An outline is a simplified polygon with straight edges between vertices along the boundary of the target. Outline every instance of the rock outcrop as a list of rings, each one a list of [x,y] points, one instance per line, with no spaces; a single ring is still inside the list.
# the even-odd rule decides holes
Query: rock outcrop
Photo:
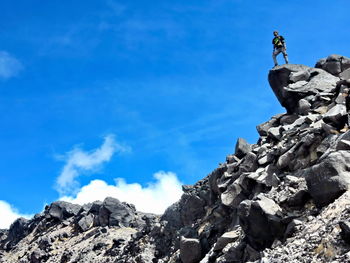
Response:
[[[286,109],[286,113],[277,115],[256,127],[260,136],[256,144],[250,144],[241,138],[237,140],[235,149],[218,168],[194,185],[182,187],[184,192],[180,200],[171,206],[161,216],[137,212],[134,206],[111,198],[80,206],[62,202],[54,202],[31,220],[17,219],[8,230],[0,230],[0,262],[68,262],[103,262],[128,263],[139,262],[200,263],[249,262],[261,263],[286,262],[350,262],[350,138],[349,121],[350,59],[342,56],[332,55],[318,61],[315,68],[299,65],[282,65],[271,69],[268,78],[271,86],[279,101]]]

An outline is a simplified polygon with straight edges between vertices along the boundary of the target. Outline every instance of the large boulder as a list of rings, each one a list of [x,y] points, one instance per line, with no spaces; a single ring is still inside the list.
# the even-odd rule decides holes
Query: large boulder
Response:
[[[64,220],[70,217],[74,216],[78,214],[81,208],[81,206],[76,204],[69,203],[64,201],[58,201],[53,203],[47,208],[46,213],[47,216],[58,220]]]
[[[219,194],[220,192],[218,187],[217,180],[226,172],[227,168],[227,166],[223,166],[225,167],[220,167],[214,170],[209,176],[208,180],[210,189],[213,195]]]
[[[346,121],[347,117],[347,110],[345,105],[341,104],[336,104],[325,114],[324,115],[323,119],[325,123],[329,123],[333,125],[332,126],[338,127],[339,126],[340,128],[344,126],[344,122]]]
[[[178,229],[182,227],[183,225],[180,214],[180,205],[179,201],[177,202],[176,202],[167,208],[161,218],[161,221],[165,221],[167,222],[167,226],[170,228]]]
[[[198,196],[196,195],[184,193],[182,196],[179,203],[180,207],[180,217],[183,224],[184,225],[191,225],[195,220],[204,216],[205,212],[204,205],[205,207],[205,201]]]
[[[232,231],[224,233],[221,237],[219,237],[213,249],[215,251],[221,250],[228,244],[234,242],[239,239],[242,235],[242,231],[240,227]]]
[[[304,172],[306,179],[309,192],[315,203],[318,207],[322,207],[329,204],[341,195],[349,188],[350,182],[350,152],[346,151],[337,151],[331,153],[326,157],[319,163],[305,170]]]
[[[315,66],[316,68],[320,68],[328,72],[333,75],[338,76],[343,72],[350,68],[350,58],[345,57],[340,55],[332,54],[334,55],[331,55],[326,58],[321,59],[317,62]]]
[[[302,98],[308,100],[313,96],[321,92],[332,92],[336,86],[336,82],[340,79],[321,69],[308,67],[308,66],[292,64],[286,64],[280,66],[274,67],[269,73],[268,79],[271,87],[282,106],[285,107],[288,113],[298,113],[300,110],[299,102]]]
[[[79,223],[77,223],[80,228],[82,231],[86,231],[92,227],[94,222],[94,218],[93,214],[88,214],[84,216],[77,222]]]
[[[242,189],[240,185],[237,183],[231,183],[227,188],[220,196],[222,204],[229,207],[236,207],[245,197],[242,193]]]
[[[201,254],[201,247],[200,243],[198,239],[190,238],[186,238],[182,237],[180,241],[180,257],[182,262],[185,263],[196,263],[200,261],[202,257]]]
[[[135,208],[125,203],[120,202],[119,200],[111,197],[107,197],[103,202],[103,203],[99,210],[99,222],[101,226],[112,226],[127,227],[132,226],[135,221]]]
[[[282,209],[272,200],[260,194],[255,200],[246,200],[240,203],[238,209],[238,213],[240,221],[240,224],[246,235],[249,243],[254,249],[260,250],[271,245],[276,238],[282,238],[285,231],[285,225],[282,220]]]
[[[246,140],[242,138],[238,138],[237,141],[235,148],[235,155],[239,158],[243,158],[247,153],[251,151],[251,146]]]

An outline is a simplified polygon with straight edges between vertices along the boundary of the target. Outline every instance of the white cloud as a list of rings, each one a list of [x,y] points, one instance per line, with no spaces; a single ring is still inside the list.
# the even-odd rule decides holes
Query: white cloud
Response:
[[[178,179],[175,173],[161,171],[154,174],[156,181],[152,183],[148,183],[146,187],[143,187],[137,183],[128,184],[124,179],[120,178],[115,179],[115,185],[110,185],[102,180],[93,180],[87,185],[81,188],[79,192],[74,197],[70,196],[66,196],[61,199],[63,200],[79,204],[83,204],[99,200],[103,200],[108,196],[116,198],[122,201],[134,204],[139,211],[159,214],[163,213],[166,208],[178,200],[182,194],[182,184]]]
[[[115,140],[113,135],[109,135],[104,138],[104,141],[100,148],[93,150],[88,152],[76,147],[65,155],[66,164],[63,168],[61,173],[57,179],[57,189],[61,195],[66,194],[70,194],[75,191],[76,191],[79,186],[79,184],[76,179],[78,177],[82,174],[88,172],[92,172],[96,171],[101,168],[101,165],[106,162],[110,161],[110,160],[115,152],[121,152],[119,153],[130,151],[129,147],[118,144]]]
[[[20,61],[13,57],[8,53],[4,51],[0,51],[0,78],[7,79],[16,76],[23,68],[23,66]]]
[[[4,201],[0,200],[0,229],[7,229],[17,218],[21,217],[28,218],[32,217],[32,215],[25,215],[21,214],[14,208],[8,203]]]

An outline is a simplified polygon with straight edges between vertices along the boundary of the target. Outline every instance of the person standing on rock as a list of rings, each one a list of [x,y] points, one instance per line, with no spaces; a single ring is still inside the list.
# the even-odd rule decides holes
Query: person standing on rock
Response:
[[[279,65],[278,64],[277,59],[276,60],[277,55],[281,53],[282,51],[285,61],[285,63],[288,64],[288,56],[286,50],[286,46],[284,37],[279,35],[278,31],[273,31],[274,37],[272,41],[273,47],[273,58],[275,66]]]

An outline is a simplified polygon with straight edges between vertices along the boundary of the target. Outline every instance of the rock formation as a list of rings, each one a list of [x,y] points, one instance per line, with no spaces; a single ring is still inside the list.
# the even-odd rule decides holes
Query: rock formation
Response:
[[[15,221],[8,230],[0,230],[0,262],[12,263],[39,262],[59,262],[63,263],[100,262],[131,263],[136,262],[205,263],[244,262],[266,263],[281,262],[350,262],[350,142],[349,115],[350,59],[342,56],[332,55],[317,62],[315,68],[299,65],[281,65],[270,70],[268,78],[271,86],[279,101],[286,109],[286,113],[277,115],[256,127],[260,136],[256,144],[249,144],[243,138],[238,139],[234,152],[208,176],[191,186],[184,186],[182,198],[170,207],[161,216],[137,212],[133,206],[111,198],[80,206],[64,202],[54,202],[41,213],[29,220],[21,218]]]

